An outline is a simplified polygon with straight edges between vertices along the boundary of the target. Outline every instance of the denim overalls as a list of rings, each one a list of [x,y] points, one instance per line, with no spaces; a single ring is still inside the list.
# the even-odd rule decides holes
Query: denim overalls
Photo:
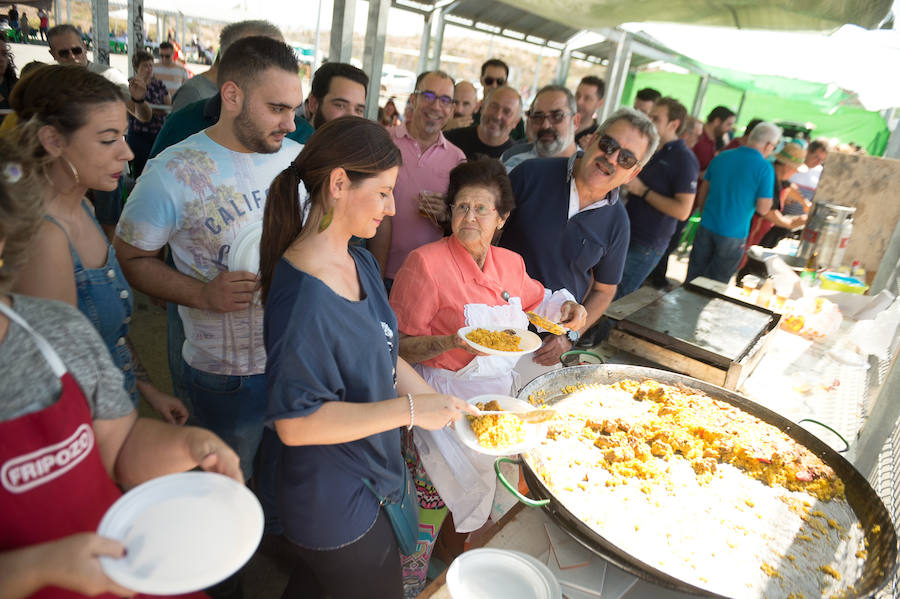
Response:
[[[105,266],[95,269],[89,269],[84,267],[65,229],[49,215],[45,215],[45,219],[59,226],[66,235],[74,265],[74,274],[77,291],[78,308],[91,322],[100,334],[110,352],[114,363],[123,372],[125,388],[136,408],[140,397],[137,390],[132,355],[126,340],[133,309],[132,292],[120,269],[113,247],[107,243],[108,253]],[[84,200],[83,206],[105,240],[106,236]]]

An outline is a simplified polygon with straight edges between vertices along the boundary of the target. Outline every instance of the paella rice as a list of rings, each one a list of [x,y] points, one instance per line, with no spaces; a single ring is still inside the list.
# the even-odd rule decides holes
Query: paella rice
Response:
[[[518,351],[521,337],[510,330],[492,330],[481,328],[476,328],[466,334],[466,338],[475,343],[488,348],[501,351]]]
[[[553,406],[561,416],[548,427],[547,440],[525,456],[534,471],[571,512],[608,541],[659,570],[708,590],[732,597],[829,596],[847,592],[860,575],[865,558],[865,539],[857,517],[844,498],[844,483],[821,459],[778,429],[736,407],[694,391],[647,381],[624,380],[613,384],[564,389],[572,395]],[[544,398],[532,397],[533,404]]]
[[[467,418],[479,445],[489,449],[502,449],[522,443],[525,438],[525,432],[521,419],[513,415],[498,414],[494,415],[475,416],[467,415]],[[495,400],[487,403],[477,403],[478,410],[496,411],[503,411],[503,407]]]

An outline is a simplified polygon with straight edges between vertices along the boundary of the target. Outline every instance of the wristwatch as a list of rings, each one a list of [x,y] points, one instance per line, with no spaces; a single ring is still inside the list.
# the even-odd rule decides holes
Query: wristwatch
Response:
[[[577,332],[579,331],[569,329],[566,334],[566,336],[573,345],[577,342],[581,335]]]

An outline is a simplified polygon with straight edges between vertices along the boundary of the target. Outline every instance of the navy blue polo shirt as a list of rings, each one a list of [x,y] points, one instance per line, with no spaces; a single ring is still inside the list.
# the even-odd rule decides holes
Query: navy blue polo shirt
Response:
[[[638,178],[654,192],[672,198],[677,194],[695,194],[697,190],[697,183],[699,171],[699,161],[683,140],[679,138],[663,145],[651,158],[639,173]],[[631,195],[626,208],[631,222],[631,241],[652,249],[665,250],[675,229],[677,220],[655,208],[642,198]]]
[[[568,158],[540,158],[526,161],[514,169],[510,175],[516,205],[503,230],[499,245],[518,253],[523,257],[528,273],[552,290],[567,288],[579,302],[584,299],[594,280],[604,284],[616,285],[620,282],[629,242],[629,225],[627,212],[618,199],[618,190],[612,190],[608,197],[610,204],[580,212],[569,220],[568,215],[571,181],[571,175]]]
[[[359,301],[351,301],[337,294],[321,280],[296,268],[282,258],[277,264],[264,313],[264,336],[267,355],[266,378],[268,399],[267,422],[310,415],[330,401],[373,403],[396,397],[396,367],[398,359],[397,320],[389,304],[378,265],[370,252],[352,245],[348,249],[355,262],[364,297]],[[314,549],[334,549],[356,540],[374,524],[380,507],[377,498],[362,482],[363,477],[372,481],[378,493],[396,500],[400,496],[405,466],[401,451],[400,428],[339,444],[283,447],[279,476],[277,504],[285,535],[295,544]]]

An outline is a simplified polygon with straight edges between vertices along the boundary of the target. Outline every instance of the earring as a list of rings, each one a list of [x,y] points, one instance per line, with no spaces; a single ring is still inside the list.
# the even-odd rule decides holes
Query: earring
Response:
[[[79,185],[80,179],[79,174],[74,164],[64,156],[60,156],[68,166],[72,173],[74,180],[75,185]]]
[[[327,229],[330,225],[333,219],[334,207],[332,206],[323,216],[318,226],[318,232],[321,233]]]

